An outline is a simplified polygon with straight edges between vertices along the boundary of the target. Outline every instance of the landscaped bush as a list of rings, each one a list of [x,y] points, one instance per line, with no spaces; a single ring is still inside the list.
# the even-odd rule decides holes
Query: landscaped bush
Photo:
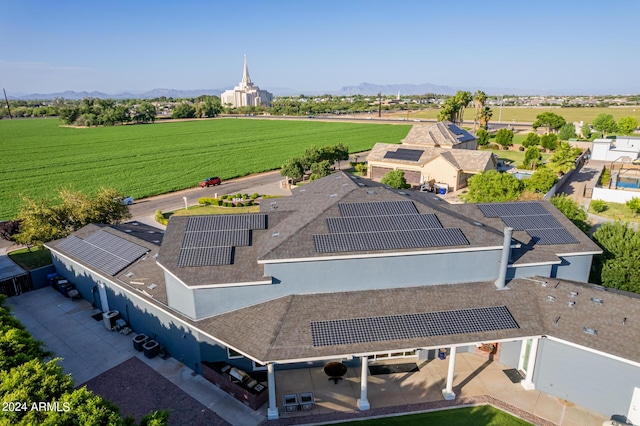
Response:
[[[499,150],[500,148],[500,146],[498,144],[492,143],[488,145],[488,149],[493,150]]]
[[[597,213],[605,212],[608,208],[607,204],[602,200],[593,200],[590,205],[593,210]]]
[[[518,149],[520,150],[518,151],[525,151],[525,147],[521,145]]]
[[[611,173],[609,169],[605,169],[602,174],[600,178],[599,183],[602,187],[608,187],[611,177]]]
[[[156,210],[155,215],[155,220],[159,223],[163,225],[167,225],[168,223],[168,219],[164,217],[164,216],[161,210]]]
[[[233,206],[233,203],[231,203],[224,201],[226,202],[223,202],[222,206],[225,207],[229,207]]]
[[[367,163],[358,163],[354,169],[362,175],[366,175],[367,173],[367,167],[368,169]]]
[[[254,200],[259,197],[259,195],[256,191],[256,193],[252,194],[250,198],[253,200]]]
[[[235,204],[235,207],[244,207],[245,204],[241,202],[239,202]]]
[[[198,203],[204,205],[219,205],[219,199],[211,197],[202,197],[198,199]]]

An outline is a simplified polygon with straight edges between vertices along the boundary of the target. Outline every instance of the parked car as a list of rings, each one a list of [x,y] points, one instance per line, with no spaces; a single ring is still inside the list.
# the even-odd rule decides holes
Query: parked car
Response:
[[[210,177],[201,182],[200,185],[202,187],[206,187],[220,185],[221,183],[221,179],[218,177]]]
[[[126,197],[125,197],[121,200],[122,204],[127,205],[132,205],[134,202],[134,198],[130,196]]]

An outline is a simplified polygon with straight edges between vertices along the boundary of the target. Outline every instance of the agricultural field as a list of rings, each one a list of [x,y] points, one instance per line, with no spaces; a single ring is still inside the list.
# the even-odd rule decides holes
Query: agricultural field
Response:
[[[536,120],[536,116],[544,112],[552,112],[563,117],[568,122],[576,122],[583,121],[590,124],[598,115],[603,113],[612,115],[616,121],[623,117],[634,117],[634,107],[614,107],[608,108],[604,107],[582,108],[536,107],[502,107],[501,123],[517,122],[532,123]],[[418,111],[401,111],[394,113],[386,113],[385,116],[389,117],[406,118],[409,120],[422,118],[429,119],[436,119],[440,109],[429,109]],[[465,108],[464,121],[474,121],[475,111],[473,107]],[[491,106],[493,113],[490,123],[497,123],[499,118],[499,106]],[[636,117],[640,117],[640,108],[638,108]]]
[[[267,120],[221,119],[141,125],[90,128],[76,128],[60,127],[58,119],[0,120],[0,183],[0,221],[15,217],[22,195],[34,198],[50,197],[62,186],[93,194],[101,186],[114,188],[126,195],[141,198],[196,186],[199,181],[209,176],[220,176],[223,180],[279,168],[290,157],[302,154],[308,146],[315,145],[320,147],[340,143],[347,145],[352,153],[369,150],[376,142],[397,143],[406,136],[411,126]]]

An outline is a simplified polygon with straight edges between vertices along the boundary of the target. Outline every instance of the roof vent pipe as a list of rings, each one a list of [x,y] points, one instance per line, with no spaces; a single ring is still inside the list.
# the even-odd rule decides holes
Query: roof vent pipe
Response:
[[[511,242],[512,238],[513,228],[509,227],[504,227],[504,236],[502,254],[499,269],[499,274],[497,279],[494,283],[497,289],[504,289],[506,286],[506,280],[507,268],[509,261],[511,249]]]

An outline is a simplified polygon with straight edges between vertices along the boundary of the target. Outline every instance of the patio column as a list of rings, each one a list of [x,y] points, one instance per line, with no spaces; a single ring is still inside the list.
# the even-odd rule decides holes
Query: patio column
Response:
[[[536,388],[533,382],[535,364],[539,342],[539,338],[536,337],[532,339],[528,360],[525,380],[521,382],[522,387],[527,390],[532,390]]]
[[[453,383],[455,363],[456,353],[456,347],[451,346],[450,350],[449,359],[448,371],[447,375],[446,388],[441,391],[446,401],[447,400],[453,400],[456,396],[454,392],[452,387]]]
[[[361,411],[365,411],[370,409],[370,404],[367,398],[368,376],[368,356],[361,356],[361,393],[360,397],[357,401],[358,407]]]
[[[274,371],[274,363],[267,363],[268,381],[269,403],[267,414],[268,420],[275,420],[279,418],[279,414],[278,409],[276,402],[275,376]]]

